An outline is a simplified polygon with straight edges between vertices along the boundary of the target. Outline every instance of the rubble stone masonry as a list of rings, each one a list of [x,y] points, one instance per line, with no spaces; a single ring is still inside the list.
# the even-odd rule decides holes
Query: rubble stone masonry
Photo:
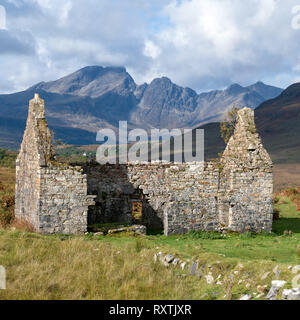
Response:
[[[209,162],[176,164],[159,162],[149,163],[130,163],[126,165],[101,165],[94,162],[71,166],[62,165],[55,161],[50,132],[47,125],[44,113],[44,101],[37,96],[30,103],[27,124],[20,152],[17,161],[16,204],[15,215],[30,222],[41,233],[52,233],[73,234],[86,232],[88,225],[116,222],[125,223],[141,223],[152,229],[164,229],[165,235],[184,233],[194,230],[217,231],[230,230],[239,232],[250,231],[260,232],[264,230],[271,231],[273,215],[273,185],[272,162],[256,131],[253,109],[245,108],[239,111],[236,128],[219,163]],[[136,207],[141,207],[141,216],[137,217],[134,211]]]

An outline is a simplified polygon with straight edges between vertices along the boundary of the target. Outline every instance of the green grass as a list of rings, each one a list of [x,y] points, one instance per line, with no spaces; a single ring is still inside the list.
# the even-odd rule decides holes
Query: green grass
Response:
[[[276,221],[274,221],[273,226],[273,230],[276,234],[281,235],[287,230],[290,230],[295,234],[299,236],[300,234],[300,212],[297,211],[295,203],[294,203],[287,197],[281,197],[280,200],[280,205],[276,204],[275,207],[279,210],[280,214],[280,219]]]
[[[281,271],[280,279],[288,281],[286,288],[291,287],[291,281],[294,276],[287,266],[300,264],[299,244],[300,240],[300,215],[292,198],[279,195],[275,207],[280,211],[280,220],[274,221],[272,233],[257,234],[247,233],[241,235],[233,233],[222,235],[215,232],[209,233],[198,231],[183,235],[175,235],[167,237],[158,232],[149,232],[147,236],[139,236],[126,233],[117,235],[97,236],[90,234],[83,236],[58,235],[44,236],[32,233],[17,231],[10,227],[0,230],[0,265],[5,266],[7,273],[7,290],[0,290],[0,299],[220,299],[239,299],[242,294],[257,292],[257,285],[266,285],[270,288],[270,282],[274,279],[273,268],[278,265]],[[211,272],[215,279],[221,274],[222,285],[208,285],[204,277],[190,276],[188,270],[183,271],[178,267],[166,268],[159,263],[153,263],[153,255],[160,251],[165,254],[169,253],[188,263],[198,260],[200,266],[204,266],[203,276]],[[0,199],[6,199],[8,195],[13,197],[14,173],[12,169],[0,168],[0,176],[3,188],[0,192]],[[261,281],[261,275],[268,271],[272,272],[267,279]],[[0,201],[3,211],[8,212],[14,207],[6,208]],[[285,230],[292,230],[292,235],[285,236]],[[116,224],[93,226],[107,228]],[[298,196],[293,193],[293,198],[296,202]]]
[[[282,236],[257,236],[248,238],[236,235],[232,235],[226,239],[195,239],[194,235],[176,236],[137,236],[121,235],[117,237],[109,236],[45,236],[15,231],[3,230],[0,233],[0,265],[5,266],[7,273],[7,290],[0,290],[0,299],[222,299],[239,299],[242,294],[257,292],[257,285],[269,285],[274,276],[272,272],[267,279],[261,281],[261,275],[279,265],[282,272],[280,278],[288,281],[287,287],[291,287],[291,280],[294,276],[288,268],[290,264],[300,263],[300,258],[296,253],[296,244],[300,242],[297,234],[288,239]],[[204,277],[191,276],[188,269],[183,271],[178,267],[165,268],[160,262],[154,263],[153,256],[159,251],[172,254],[184,261],[198,260],[200,266],[204,266],[203,276],[211,272],[215,279],[221,274],[222,285],[208,285]]]

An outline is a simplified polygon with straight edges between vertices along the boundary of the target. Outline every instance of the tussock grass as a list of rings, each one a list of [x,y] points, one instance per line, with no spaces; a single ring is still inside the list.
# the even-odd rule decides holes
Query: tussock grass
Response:
[[[232,257],[215,252],[220,240],[207,240],[215,249],[210,252],[200,244],[203,240],[188,239],[182,240],[185,244],[191,244],[187,251],[180,247],[175,247],[174,242],[178,243],[175,238],[164,241],[163,237],[156,242],[146,237],[135,238],[127,236],[115,238],[111,237],[66,236],[44,236],[30,233],[2,230],[0,234],[0,264],[6,268],[7,274],[7,290],[0,290],[0,299],[123,299],[127,300],[136,299],[216,299],[220,300],[229,299],[239,299],[241,295],[255,292],[258,285],[269,285],[274,278],[272,271],[266,279],[261,280],[261,276],[278,265],[282,271],[280,279],[288,280],[289,287],[293,276],[288,269],[288,264],[260,258],[254,260],[242,255]],[[181,270],[179,266],[166,268],[160,262],[154,263],[153,257],[160,249],[164,254],[170,253],[186,261],[198,260],[199,268],[202,272],[202,277],[190,276],[190,269]],[[221,284],[207,284],[205,277],[210,272],[216,280],[220,274]],[[293,255],[297,256],[295,248]],[[218,252],[224,252],[221,248]],[[242,245],[244,240],[240,239]]]
[[[117,249],[107,241],[95,240],[88,240],[83,237],[72,237],[65,239],[58,237],[49,237],[26,233],[3,231],[0,234],[0,265],[6,266],[7,274],[7,290],[0,292],[0,299],[154,299],[176,299],[199,298],[197,286],[193,286],[183,279],[177,278],[172,268],[167,269],[160,264],[153,264],[154,249],[140,248],[144,245],[138,245],[140,250],[136,250],[136,242],[132,241]]]

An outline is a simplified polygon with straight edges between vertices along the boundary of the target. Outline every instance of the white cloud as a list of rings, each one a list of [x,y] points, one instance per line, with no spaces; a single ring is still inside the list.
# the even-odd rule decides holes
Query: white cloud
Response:
[[[209,89],[222,88],[234,82],[249,84],[260,80],[284,86],[299,78],[300,52],[300,30],[292,29],[292,8],[299,3],[294,0],[180,0],[83,0],[28,0],[24,1],[4,0],[4,5],[7,10],[7,32],[1,36],[0,63],[1,76],[0,83],[0,93],[24,89],[40,81],[52,80],[87,65],[124,65],[139,84],[159,76],[167,76],[180,85],[189,86],[199,91]]]
[[[232,0],[184,0],[179,4],[175,0],[163,9],[173,25],[160,32],[153,43],[161,48],[161,56],[160,67],[163,72],[167,73],[176,81],[182,84],[191,86],[197,89],[226,85],[232,82],[250,83],[258,80],[262,80],[281,73],[293,73],[293,66],[299,64],[299,58],[295,53],[300,51],[299,33],[295,32],[291,27],[291,8],[295,5],[295,1],[289,0],[250,0],[246,1]],[[290,79],[295,78],[291,75]]]
[[[158,58],[161,53],[161,51],[159,47],[155,45],[152,41],[148,40],[145,41],[145,46],[143,51],[144,55],[153,59],[154,59]]]

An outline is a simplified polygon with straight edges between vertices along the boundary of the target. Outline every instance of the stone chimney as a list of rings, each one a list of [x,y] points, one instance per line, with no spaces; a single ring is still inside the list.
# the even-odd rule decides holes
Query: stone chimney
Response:
[[[28,118],[20,152],[16,162],[15,214],[16,219],[24,220],[32,225],[37,232],[49,234],[54,233],[65,233],[69,234],[78,233],[83,233],[87,231],[87,213],[89,205],[94,205],[94,196],[87,196],[87,178],[82,172],[82,168],[70,166],[54,161],[54,150],[52,144],[52,137],[45,116],[45,107],[44,100],[40,98],[38,94],[35,94],[33,99],[29,103]]]
[[[254,110],[245,108],[238,111],[236,128],[233,135],[230,139],[221,159],[223,169],[221,174],[222,186],[225,192],[224,196],[220,201],[220,221],[225,223],[229,229],[238,232],[253,231],[257,232],[266,231],[271,231],[272,227],[273,213],[273,174],[271,158],[262,144],[261,138],[257,132],[254,120]]]
[[[29,103],[29,118],[32,119],[45,119],[45,107],[44,100],[40,98],[39,94],[37,93],[35,93],[34,97]]]
[[[39,94],[36,93],[33,98],[29,103],[28,120],[27,118],[26,128],[23,139],[19,156],[17,160],[17,164],[23,157],[23,160],[28,160],[28,157],[33,158],[38,162],[40,166],[47,166],[50,161],[54,159],[54,150],[52,144],[52,139],[50,131],[48,127],[47,122],[45,116],[45,105],[44,100],[39,97]]]
[[[272,169],[272,162],[268,153],[262,144],[261,138],[257,132],[254,117],[254,110],[248,108],[239,109],[237,116],[237,121],[234,133],[230,139],[222,157],[221,161],[226,170],[230,170],[241,169],[245,170],[262,169],[269,171]]]

